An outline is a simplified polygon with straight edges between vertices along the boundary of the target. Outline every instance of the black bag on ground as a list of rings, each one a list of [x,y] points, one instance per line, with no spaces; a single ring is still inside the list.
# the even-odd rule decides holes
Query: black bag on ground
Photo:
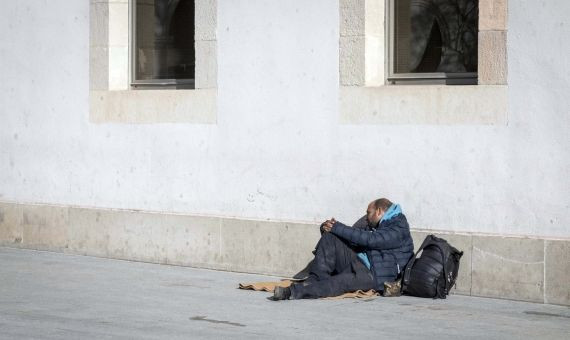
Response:
[[[460,259],[464,253],[451,246],[446,240],[432,235],[428,235],[416,253],[410,260],[406,266],[402,282],[402,292],[405,294],[419,297],[440,298],[445,299],[448,294],[455,283],[458,274]]]

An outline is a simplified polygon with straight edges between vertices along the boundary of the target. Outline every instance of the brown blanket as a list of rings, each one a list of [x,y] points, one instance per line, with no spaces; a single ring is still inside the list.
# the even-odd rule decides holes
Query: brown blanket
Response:
[[[294,282],[290,280],[282,280],[277,282],[264,282],[244,283],[240,283],[239,286],[240,289],[259,291],[273,292],[276,286],[284,287],[288,287]],[[339,296],[326,298],[327,299],[332,299],[355,298],[359,299],[364,298],[374,298],[378,296],[378,293],[374,290],[370,290],[366,291],[358,290],[359,291],[346,293]]]

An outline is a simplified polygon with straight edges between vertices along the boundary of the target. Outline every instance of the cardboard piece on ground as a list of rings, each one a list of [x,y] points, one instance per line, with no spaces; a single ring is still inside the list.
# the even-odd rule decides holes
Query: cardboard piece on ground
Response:
[[[284,287],[288,287],[292,284],[292,280],[281,280],[283,281],[275,282],[266,282],[244,283],[239,283],[239,289],[251,290],[258,291],[262,291],[273,292],[276,286]]]
[[[273,292],[276,286],[285,287],[289,287],[293,282],[290,280],[283,280],[276,282],[265,282],[243,283],[239,283],[239,288],[241,289],[259,291]],[[328,299],[332,299],[355,298],[373,298],[379,296],[375,290],[370,290],[366,291],[358,290],[359,291],[346,293],[339,296],[325,298]]]
[[[327,299],[342,299],[346,298],[365,299],[372,299],[377,297],[380,296],[375,290],[361,291],[363,290],[358,290],[354,292],[350,292],[340,295],[340,296],[324,298]]]

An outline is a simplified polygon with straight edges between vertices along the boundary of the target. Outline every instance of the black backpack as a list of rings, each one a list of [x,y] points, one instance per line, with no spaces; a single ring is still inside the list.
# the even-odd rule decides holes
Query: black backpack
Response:
[[[455,283],[458,274],[460,258],[462,257],[463,253],[452,246],[445,240],[432,235],[428,235],[418,250],[408,263],[404,271],[404,275],[402,281],[402,292],[405,294],[419,297],[440,298],[445,299],[448,294]]]

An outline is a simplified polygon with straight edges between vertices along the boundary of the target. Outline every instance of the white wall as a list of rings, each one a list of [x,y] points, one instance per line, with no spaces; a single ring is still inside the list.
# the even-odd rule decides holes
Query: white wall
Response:
[[[89,1],[22,1],[5,2],[0,17],[0,201],[41,202],[115,208],[126,208],[279,220],[316,221],[332,215],[350,222],[362,214],[369,200],[383,195],[401,203],[413,227],[570,238],[570,157],[568,153],[570,120],[570,46],[567,39],[570,34],[570,3],[562,0],[542,2],[510,0],[508,32],[509,78],[509,126],[338,125],[338,1],[292,1],[218,1],[218,125],[165,124],[143,125],[88,123]]]

